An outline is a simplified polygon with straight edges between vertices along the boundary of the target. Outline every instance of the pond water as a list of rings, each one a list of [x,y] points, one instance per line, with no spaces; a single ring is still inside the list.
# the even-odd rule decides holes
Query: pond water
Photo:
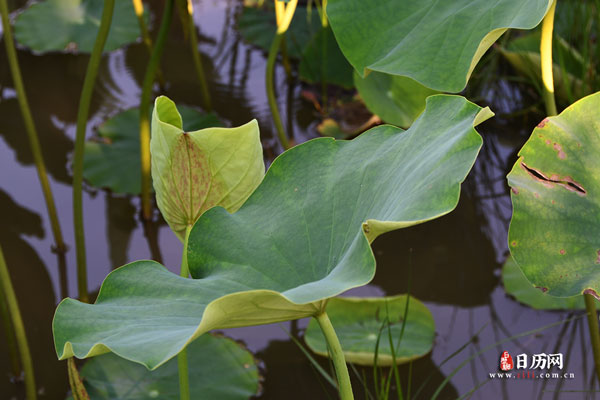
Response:
[[[471,399],[594,398],[589,394],[557,392],[589,389],[593,381],[593,363],[585,320],[581,318],[504,343],[477,356],[478,352],[503,339],[567,319],[578,313],[536,311],[520,304],[505,293],[499,274],[508,253],[506,239],[512,209],[505,177],[516,158],[516,153],[542,116],[529,114],[507,118],[533,101],[529,93],[501,80],[473,85],[468,97],[490,107],[500,115],[477,128],[485,139],[482,151],[462,190],[460,204],[454,212],[435,221],[381,236],[372,246],[377,259],[377,273],[373,283],[349,293],[361,296],[393,295],[407,292],[409,270],[412,274],[410,293],[426,303],[434,315],[437,333],[432,353],[413,364],[412,383],[414,389],[432,375],[421,398],[427,398],[460,364],[466,363],[451,379],[441,398],[455,399],[477,388]],[[77,297],[74,248],[67,253],[64,264],[51,250],[53,239],[18,106],[3,46],[0,51],[0,238],[25,321],[41,399],[64,399],[68,392],[66,363],[56,361],[50,323],[57,303],[65,296]],[[242,125],[255,117],[259,121],[267,165],[281,151],[273,130],[264,84],[266,53],[245,43],[235,28],[235,16],[242,8],[240,0],[202,0],[196,4],[196,22],[216,113],[230,126]],[[73,247],[70,160],[73,147],[77,106],[88,56],[71,54],[36,55],[20,48],[19,57],[66,239]],[[140,200],[88,187],[84,194],[85,226],[90,291],[96,292],[105,276],[114,268],[137,259],[160,258],[172,271],[178,270],[182,245],[162,220],[145,227],[139,219]],[[290,323],[226,330],[224,334],[244,342],[260,361],[264,378],[259,399],[315,399],[336,398],[286,332],[301,336],[307,320]],[[87,134],[91,137],[99,124],[121,111],[138,105],[147,57],[146,47],[137,43],[104,55],[95,89]],[[161,66],[168,83],[164,93],[177,103],[200,107],[202,99],[188,48],[175,17]],[[520,379],[507,381],[489,379],[489,373],[498,371],[499,357],[504,349],[512,353],[564,353],[566,371],[576,374],[573,380]],[[288,82],[279,64],[276,85],[283,121],[298,143],[317,136],[318,113],[300,94],[306,87],[298,81]],[[24,399],[23,383],[11,380],[6,340],[3,330],[0,334],[0,399]],[[476,339],[450,361],[440,364],[477,334]],[[151,7],[156,22],[162,4],[153,0]],[[356,399],[366,398],[356,381]],[[401,367],[404,380],[408,375],[408,367]],[[494,66],[500,76],[505,65]],[[12,9],[23,4],[13,1]]]

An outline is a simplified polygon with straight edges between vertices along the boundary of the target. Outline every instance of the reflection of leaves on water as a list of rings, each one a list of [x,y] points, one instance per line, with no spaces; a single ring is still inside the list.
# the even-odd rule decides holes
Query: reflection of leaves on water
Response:
[[[36,382],[40,388],[44,387],[46,398],[64,398],[67,386],[66,370],[63,364],[57,361],[52,339],[51,325],[56,299],[48,271],[46,266],[34,249],[20,236],[24,235],[43,238],[45,235],[40,216],[16,203],[6,192],[0,190],[0,205],[2,225],[0,232],[0,241],[23,318],[30,348],[34,358],[34,366],[43,364],[44,368],[35,368]],[[0,360],[0,393],[8,398],[16,398],[20,388],[9,380],[10,365],[8,358],[3,356]],[[7,342],[3,336],[3,329],[0,333],[0,354],[7,355],[8,351],[5,347]]]
[[[134,217],[136,210],[128,197],[117,197],[109,193],[106,197],[107,235],[107,240],[109,244],[109,250],[111,263],[114,268],[126,264],[128,260],[127,253],[131,239],[131,236],[137,225]]]

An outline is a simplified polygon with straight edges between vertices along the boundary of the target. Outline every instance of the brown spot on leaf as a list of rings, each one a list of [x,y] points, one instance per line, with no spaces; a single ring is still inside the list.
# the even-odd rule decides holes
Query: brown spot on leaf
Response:
[[[597,252],[597,256],[596,263],[599,264],[600,264],[600,248]]]
[[[511,246],[515,247],[517,245],[517,241],[515,240],[511,242]]]
[[[565,153],[562,149],[562,147],[560,144],[556,143],[554,143],[553,148],[558,152],[558,156],[560,159],[564,159],[566,158],[566,154]]]
[[[552,142],[548,139],[545,140],[547,141],[545,141],[547,145],[551,145]]]
[[[544,127],[548,121],[548,118],[544,118],[537,126],[539,128],[544,128]]]
[[[534,197],[538,198],[541,196],[536,192],[534,192]]]
[[[518,189],[513,187],[512,189],[511,187],[511,191],[516,195],[519,193]]]
[[[592,296],[599,300],[600,300],[600,296],[598,294],[594,289],[588,288],[583,291],[583,294],[587,294]]]
[[[563,255],[567,252],[563,249],[561,249],[560,252],[561,255]]]
[[[542,183],[545,187],[549,188],[553,188],[555,183],[556,184],[570,191],[577,193],[578,195],[585,196],[587,193],[581,184],[577,183],[569,176],[567,176],[561,179],[559,175],[555,174],[549,177],[544,174],[540,171],[536,169],[532,168],[528,166],[523,162],[521,162],[521,167],[534,179]]]
[[[544,293],[545,293],[549,290],[548,289],[547,287],[542,287],[536,286],[535,288],[540,290]]]

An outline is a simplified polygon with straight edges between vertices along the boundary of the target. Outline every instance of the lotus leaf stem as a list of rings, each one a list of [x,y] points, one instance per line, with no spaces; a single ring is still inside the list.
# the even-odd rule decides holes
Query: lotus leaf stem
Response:
[[[190,46],[194,64],[201,89],[204,102],[204,107],[206,111],[212,111],[212,103],[205,75],[200,53],[198,49],[198,39],[193,16],[193,7],[192,0],[187,0],[187,15],[190,37]]]
[[[77,369],[74,358],[70,357],[67,361],[68,377],[71,390],[74,400],[90,400],[89,394],[87,392]]]
[[[179,378],[180,396],[180,400],[190,400],[189,378],[188,365],[187,350],[183,349],[177,356]],[[187,250],[190,232],[193,226],[189,225],[186,228],[182,256],[180,276],[187,278],[189,275],[189,270],[187,258]]]
[[[12,285],[10,275],[0,246],[0,296],[4,296],[7,304],[18,347],[25,377],[26,400],[34,400],[37,398],[34,372],[33,365],[25,331],[24,325],[19,308],[15,292]]]
[[[140,142],[141,168],[142,214],[144,219],[148,220],[152,217],[151,194],[151,166],[150,143],[150,121],[149,117],[150,101],[154,80],[160,59],[162,55],[167,35],[172,19],[174,0],[167,0],[165,6],[161,23],[157,39],[149,62],[146,71],[143,83],[140,107]]]
[[[132,0],[132,1],[140,30],[143,42],[147,49],[150,56],[152,56],[153,44],[144,16],[144,8],[142,0]],[[165,81],[159,66],[156,72],[157,79],[160,86],[163,87],[165,86]]]
[[[82,195],[83,187],[83,169],[85,137],[90,104],[102,54],[109,32],[112,20],[115,0],[105,0],[99,29],[87,68],[78,109],[75,145],[73,161],[73,214],[77,264],[79,297],[82,302],[88,302],[86,258]]]
[[[327,343],[331,358],[333,362],[335,369],[338,383],[338,387],[341,400],[350,400],[354,399],[349,375],[344,355],[340,343],[333,326],[326,312],[325,311],[315,316],[315,317],[323,333]]]
[[[0,10],[2,22],[4,29],[4,38],[6,51],[10,69],[22,116],[39,179],[49,216],[55,244],[56,251],[64,253],[66,249],[61,230],[54,199],[47,174],[45,164],[41,150],[37,132],[27,98],[23,82],[13,38],[9,17],[9,12],[6,0],[0,0]]]
[[[541,40],[540,45],[541,67],[543,86],[543,96],[548,116],[557,115],[557,111],[554,94],[553,71],[552,46],[554,19],[556,4],[556,0],[554,0],[542,22]]]
[[[138,19],[138,24],[140,28],[142,39],[151,55],[153,45],[152,44],[152,40],[149,33],[144,16],[144,9],[143,5],[142,0],[132,0],[137,19]]]
[[[596,375],[600,383],[600,330],[597,312],[596,313],[595,301],[596,301],[595,297],[590,294],[584,293],[584,298],[586,307],[588,324],[593,353],[593,356],[595,365]]]
[[[290,145],[285,132],[281,119],[278,108],[274,90],[274,69],[278,51],[285,33],[281,34],[277,33],[274,38],[269,51],[268,55],[266,75],[266,87],[269,105],[279,140],[285,150],[289,149]]]

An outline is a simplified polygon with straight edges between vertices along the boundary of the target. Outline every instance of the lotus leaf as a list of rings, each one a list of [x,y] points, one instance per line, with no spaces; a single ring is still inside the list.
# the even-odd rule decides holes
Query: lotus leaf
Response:
[[[14,27],[16,40],[21,44],[35,51],[42,52],[72,50],[85,53],[91,53],[98,32],[100,19],[104,4],[103,0],[46,0],[30,6],[16,18]],[[140,34],[140,30],[131,0],[116,1],[109,35],[104,48],[105,51],[112,51],[126,44],[136,41]]]
[[[371,70],[396,75],[407,76],[430,88],[447,92],[460,92],[465,86],[474,68],[485,52],[508,28],[530,29],[539,24],[551,5],[552,0],[456,0],[448,1],[426,0],[329,0],[327,7],[327,14],[341,50],[362,77]]]
[[[600,104],[600,93],[596,93],[578,101],[563,111],[560,115],[544,119],[534,130],[530,138],[519,152],[519,157],[508,177],[508,182],[512,189],[513,215],[509,231],[509,248],[516,262],[531,283],[547,294],[560,297],[572,296],[586,292],[596,296],[600,286],[600,222],[599,202],[596,198],[600,193],[600,183],[598,179],[600,161],[598,157],[600,121],[598,111]]]
[[[330,27],[328,27],[315,34],[305,48],[303,52],[299,68],[300,78],[310,83],[319,83],[323,81],[349,89],[354,88],[353,77],[353,69],[341,52]]]
[[[265,169],[257,121],[253,120],[245,125],[235,128],[208,128],[187,133],[183,128],[182,119],[174,103],[166,97],[162,96],[156,99],[152,122],[151,152],[152,156],[152,176],[158,206],[164,218],[176,234],[183,239],[186,227],[192,225],[204,211],[216,205],[221,206],[231,212],[235,212],[253,192],[263,178]]]
[[[252,354],[232,340],[220,336],[204,335],[187,348],[189,366],[190,392],[194,399],[242,400],[250,398],[259,391],[259,378],[258,369]],[[153,399],[180,400],[177,362],[173,359],[155,371],[149,371],[142,366],[110,354],[106,354],[87,361],[80,372],[91,400],[149,400]]]
[[[405,363],[426,355],[432,348],[435,335],[435,324],[432,314],[424,304],[415,298],[410,298],[408,310],[408,316],[404,322],[404,313],[408,296],[404,295],[390,297],[368,298],[339,297],[329,300],[327,307],[327,312],[338,336],[347,362],[370,366],[374,365],[376,346],[377,348],[377,366],[393,366],[393,358],[389,338],[390,332],[395,348],[396,364]],[[313,319],[309,323],[305,335],[305,341],[310,349],[319,355],[328,356],[327,343],[318,325],[317,321]],[[400,340],[400,334],[404,323],[404,330]]]
[[[583,297],[579,295],[571,297],[562,298],[551,296],[534,287],[527,279],[519,267],[510,256],[502,268],[502,279],[506,292],[514,297],[518,301],[535,309],[546,310],[558,310],[581,309],[585,308]]]
[[[569,98],[569,89],[578,98],[582,97],[584,89],[583,83],[579,77],[585,68],[583,58],[578,52],[563,39],[556,34],[553,43],[553,72],[556,94],[560,99],[565,100]],[[511,41],[505,48],[501,48],[501,53],[519,73],[531,79],[541,88],[542,86],[542,80],[540,75],[541,65],[541,61],[539,49],[540,43],[540,32],[533,33],[519,37]]]
[[[245,41],[262,49],[267,52],[271,45],[277,29],[274,10],[269,8],[244,7],[238,21],[237,26],[240,33]],[[308,43],[315,34],[320,31],[321,25],[318,14],[314,9],[312,13],[307,13],[306,7],[297,7],[293,18],[289,28],[286,34],[286,48],[289,56],[293,58],[300,59],[305,48]]]
[[[354,83],[361,97],[370,111],[377,115],[384,121],[404,128],[409,127],[425,108],[425,101],[427,97],[438,93],[438,92],[428,88],[407,77],[401,76],[396,76],[378,72],[373,72],[364,78],[361,78],[359,74],[354,72]]]
[[[285,152],[274,161],[261,184],[236,213],[231,214],[221,207],[211,208],[199,218],[190,234],[186,257],[193,280],[179,277],[154,261],[137,261],[111,272],[104,281],[95,304],[86,304],[67,298],[58,307],[53,324],[55,344],[59,358],[95,356],[110,351],[124,358],[141,363],[152,369],[163,364],[204,333],[214,329],[264,324],[318,315],[323,311],[327,300],[349,289],[367,284],[375,274],[375,262],[370,243],[383,233],[428,221],[450,212],[457,204],[461,183],[472,166],[483,142],[473,127],[493,114],[458,96],[437,95],[428,98],[426,110],[407,132],[392,126],[375,127],[351,141],[337,141],[331,138],[319,138],[299,145]]]

